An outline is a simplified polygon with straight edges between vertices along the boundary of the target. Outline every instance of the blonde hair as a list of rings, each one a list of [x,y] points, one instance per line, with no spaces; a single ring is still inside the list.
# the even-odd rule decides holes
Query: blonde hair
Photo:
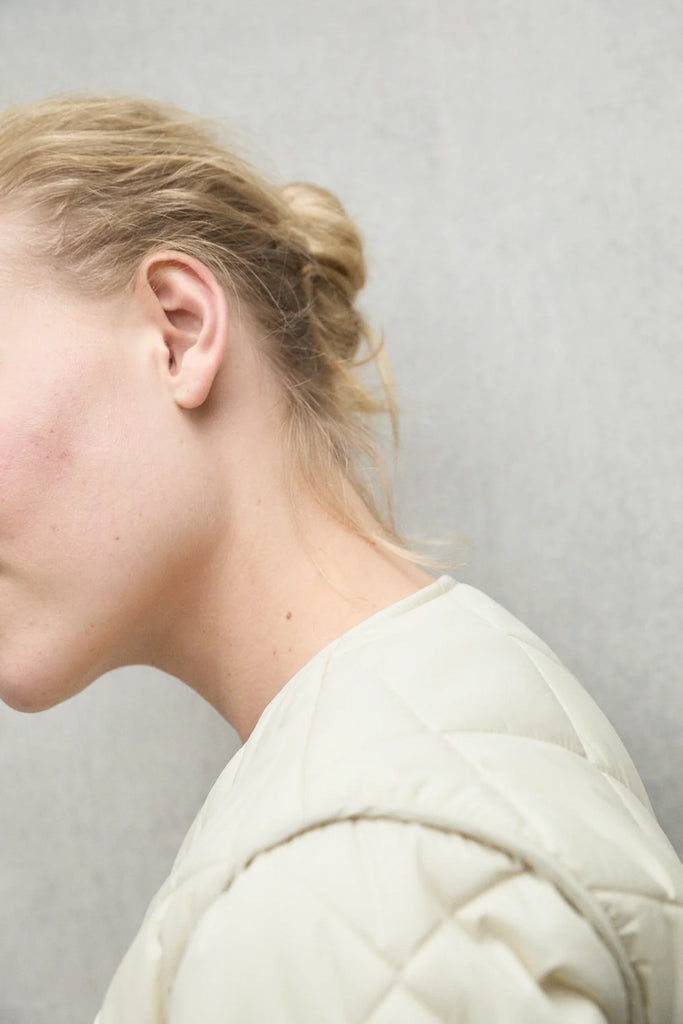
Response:
[[[249,312],[263,332],[263,342],[287,396],[286,452],[291,461],[289,477],[294,499],[294,479],[303,481],[338,520],[378,546],[422,565],[436,564],[413,553],[395,527],[387,466],[368,421],[371,414],[388,413],[397,445],[398,419],[396,396],[383,344],[356,307],[355,300],[367,277],[360,234],[339,201],[328,191],[310,184],[272,185],[220,141],[211,126],[180,111],[154,102],[125,98],[64,97],[15,109],[0,115],[0,205],[28,214],[38,233],[37,259],[47,260],[53,272],[83,293],[105,296],[130,288],[142,259],[157,248],[175,249],[199,259]],[[349,483],[358,492],[377,526],[370,528],[344,496]],[[376,395],[362,382],[358,370],[374,361],[383,390]],[[375,492],[377,482],[387,511],[381,511]]]

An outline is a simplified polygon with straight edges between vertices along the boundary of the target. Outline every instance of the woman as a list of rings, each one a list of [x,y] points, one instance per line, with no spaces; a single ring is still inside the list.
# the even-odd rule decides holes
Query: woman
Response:
[[[190,117],[146,101],[69,98],[9,112],[0,120],[0,494],[0,694],[14,708],[37,711],[70,697],[110,668],[132,663],[154,664],[185,680],[235,727],[244,745],[215,784],[105,997],[98,1024],[278,1022],[658,1022],[683,1021],[683,868],[653,816],[645,791],[622,744],[588,696],[542,641],[477,589],[423,572],[371,495],[380,466],[367,416],[383,407],[357,376],[364,341],[385,375],[388,409],[395,411],[382,350],[353,304],[365,274],[359,235],[334,196],[310,185],[271,186]]]

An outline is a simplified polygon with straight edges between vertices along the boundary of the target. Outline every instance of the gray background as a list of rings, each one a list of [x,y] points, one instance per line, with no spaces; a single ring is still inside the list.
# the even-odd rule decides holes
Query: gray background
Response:
[[[667,833],[683,851],[680,786],[683,715],[680,696],[683,543],[682,396],[683,4],[661,0],[320,0],[224,2],[0,0],[0,102],[4,105],[74,88],[146,94],[219,118],[258,144],[258,159],[283,179],[313,179],[337,191],[365,230],[373,275],[364,304],[385,331],[405,414],[397,483],[399,520],[415,536],[466,539],[468,566],[453,573],[503,602],[554,647],[607,712],[631,751]],[[61,1024],[88,1021],[207,790],[239,743],[233,731],[181,684],[147,669],[113,673],[66,705],[31,718],[0,707],[0,1023]]]

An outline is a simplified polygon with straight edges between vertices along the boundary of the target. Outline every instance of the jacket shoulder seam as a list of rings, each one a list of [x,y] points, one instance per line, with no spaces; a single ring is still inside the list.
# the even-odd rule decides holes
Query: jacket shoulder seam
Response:
[[[375,815],[362,812],[354,814],[341,815],[319,820],[278,838],[275,842],[256,851],[237,869],[226,887],[226,892],[239,876],[261,855],[272,851],[298,837],[328,826],[349,821],[377,820],[390,821],[400,824],[417,825],[466,838],[503,854],[552,884],[574,909],[585,917],[612,955],[619,970],[633,1009],[632,1024],[645,1024],[645,1013],[641,985],[624,947],[623,943],[608,914],[598,901],[597,891],[583,885],[569,872],[546,857],[519,844],[510,841],[508,837],[498,837],[479,828],[472,828],[466,823],[451,822],[447,823],[383,812]]]

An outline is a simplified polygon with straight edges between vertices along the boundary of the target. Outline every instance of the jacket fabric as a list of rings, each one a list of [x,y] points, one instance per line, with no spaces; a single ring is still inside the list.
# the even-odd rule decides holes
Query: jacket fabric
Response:
[[[96,1024],[537,1024],[683,1024],[683,865],[659,826],[630,757],[603,713],[545,643],[482,591],[444,575],[419,592],[374,615],[320,651],[267,705],[252,733],[214,785],[108,991]]]

